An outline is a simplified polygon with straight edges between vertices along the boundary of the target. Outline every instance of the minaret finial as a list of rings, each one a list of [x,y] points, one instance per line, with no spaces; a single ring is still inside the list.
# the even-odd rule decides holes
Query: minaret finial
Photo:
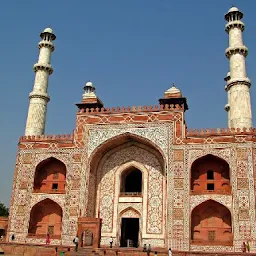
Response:
[[[56,37],[51,28],[46,28],[39,36],[43,39],[39,42],[38,46],[40,50],[38,61],[34,66],[35,76],[35,80],[33,89],[29,96],[30,101],[29,106],[27,120],[26,124],[25,135],[40,135],[44,134],[45,128],[47,108],[47,103],[49,102],[50,98],[47,92],[48,90],[48,77],[53,73],[53,69],[50,63],[51,56],[51,52],[53,52],[55,47],[53,42],[56,38]]]
[[[226,104],[225,109],[228,113],[228,124],[230,128],[240,128],[240,129],[252,127],[252,115],[251,111],[250,90],[251,85],[250,80],[247,76],[245,59],[248,53],[248,49],[243,43],[242,33],[244,30],[245,25],[241,20],[243,17],[243,13],[236,7],[234,6],[228,10],[228,13],[224,15],[227,22],[225,29],[229,36],[229,46],[226,50],[226,56],[230,62],[230,72],[225,79],[226,83],[225,89],[228,94],[228,104]]]

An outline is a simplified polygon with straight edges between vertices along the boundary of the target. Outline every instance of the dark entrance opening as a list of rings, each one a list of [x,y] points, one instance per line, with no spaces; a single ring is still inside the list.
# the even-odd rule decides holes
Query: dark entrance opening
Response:
[[[0,229],[0,237],[3,236],[5,236],[5,229]]]
[[[141,171],[133,167],[124,172],[122,175],[121,182],[121,193],[129,194],[133,194],[133,193],[137,194],[141,194],[142,190],[142,175]]]
[[[139,227],[139,218],[122,218],[121,225],[121,237],[120,246],[123,247],[138,247],[138,243]]]

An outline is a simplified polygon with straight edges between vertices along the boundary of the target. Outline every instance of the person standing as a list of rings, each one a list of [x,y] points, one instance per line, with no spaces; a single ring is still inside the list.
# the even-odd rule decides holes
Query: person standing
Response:
[[[147,250],[147,256],[150,256],[151,250],[151,245],[149,243]]]
[[[13,242],[15,240],[15,236],[16,235],[12,234],[11,239]]]
[[[111,235],[110,242],[110,248],[114,247],[113,246],[113,237]]]
[[[246,246],[247,252],[250,253],[250,246],[248,241],[247,240]]]
[[[168,256],[172,256],[172,251],[170,247],[168,251]]]
[[[242,247],[242,252],[245,253],[246,251],[246,244],[247,243],[243,242]]]
[[[50,237],[49,233],[47,233],[46,238],[46,245],[49,245],[50,243]]]
[[[77,252],[78,251],[78,247],[79,241],[78,235],[77,235],[74,240],[75,246],[75,251]]]

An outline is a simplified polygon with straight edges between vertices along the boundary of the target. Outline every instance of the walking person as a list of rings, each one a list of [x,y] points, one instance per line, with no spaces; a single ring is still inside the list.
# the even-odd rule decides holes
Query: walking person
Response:
[[[168,251],[168,256],[172,256],[172,251],[170,247]]]

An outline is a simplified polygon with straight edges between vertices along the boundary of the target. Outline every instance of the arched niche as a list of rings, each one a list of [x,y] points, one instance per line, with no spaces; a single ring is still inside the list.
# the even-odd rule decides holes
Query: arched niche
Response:
[[[51,157],[39,163],[36,168],[34,180],[34,192],[49,193],[64,193],[65,191],[66,177],[66,168],[65,164],[61,161],[53,157]]]
[[[202,203],[193,209],[191,216],[191,240],[193,244],[206,244],[227,245],[231,245],[233,241],[232,226],[232,220],[230,211],[226,207],[221,204],[213,200],[209,200]]]
[[[121,172],[120,185],[120,195],[127,196],[138,196],[142,195],[142,183],[143,185],[142,178],[142,171],[137,168],[133,166],[131,166]]]
[[[45,237],[48,233],[49,234],[51,238],[60,238],[61,234],[62,218],[63,212],[61,207],[55,202],[49,199],[46,199],[42,201],[33,206],[30,213],[30,218],[29,225],[28,236]]]
[[[199,158],[193,162],[191,169],[191,191],[195,194],[212,193],[227,194],[231,193],[230,178],[230,171],[229,164],[225,160],[213,155],[209,154]]]

